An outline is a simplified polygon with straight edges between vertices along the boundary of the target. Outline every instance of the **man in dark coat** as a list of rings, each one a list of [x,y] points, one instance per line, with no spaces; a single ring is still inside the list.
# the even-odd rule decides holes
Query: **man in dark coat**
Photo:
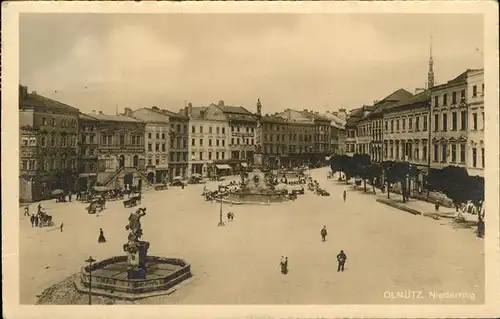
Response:
[[[343,193],[343,200],[345,203],[346,199],[346,190],[344,190]]]
[[[338,268],[338,272],[342,271],[342,272],[344,271],[344,267],[347,257],[343,250],[342,249],[338,255],[337,254]]]
[[[35,214],[32,214],[30,218],[30,222],[31,222],[33,228],[35,226],[35,222],[36,216]]]
[[[323,242],[326,241],[327,232],[326,228],[326,224],[321,230],[320,234],[321,233],[322,240]]]

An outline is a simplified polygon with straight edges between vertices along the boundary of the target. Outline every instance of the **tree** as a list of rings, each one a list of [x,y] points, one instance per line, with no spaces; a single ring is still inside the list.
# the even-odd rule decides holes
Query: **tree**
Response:
[[[380,178],[382,175],[383,174],[381,165],[377,163],[371,163],[368,167],[370,178],[372,185],[373,193],[376,194],[375,188],[376,180]]]
[[[478,211],[478,219],[485,217],[481,215],[484,204],[485,193],[484,192],[484,178],[477,176],[469,176],[469,180],[467,184],[468,190],[468,197],[476,207]]]
[[[394,168],[395,162],[393,161],[385,161],[381,163],[382,170],[385,177],[386,186],[387,190],[387,198],[390,199],[390,188],[395,182]]]
[[[384,173],[385,178],[387,185],[387,192],[388,200],[390,197],[389,190],[394,184],[400,183],[401,185],[402,194],[404,203],[408,200],[407,191],[407,179],[410,169],[410,164],[407,162],[384,161],[380,164]]]
[[[366,180],[370,180],[371,178],[370,166],[371,164],[370,156],[365,154],[355,154],[352,159],[354,175],[359,177],[363,180],[364,186],[364,190],[366,193]]]
[[[442,180],[440,183],[442,188],[441,192],[451,199],[457,210],[461,203],[465,203],[469,200],[470,195],[469,188],[467,185],[470,180],[467,171],[464,167],[452,166],[448,166],[441,169],[441,176]]]

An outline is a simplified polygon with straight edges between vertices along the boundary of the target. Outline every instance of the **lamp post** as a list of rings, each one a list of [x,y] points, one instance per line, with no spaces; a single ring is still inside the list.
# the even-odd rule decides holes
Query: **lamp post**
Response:
[[[220,198],[220,219],[218,225],[218,227],[223,226],[225,226],[225,223],[223,221],[223,215],[222,202],[223,196],[221,193]]]
[[[89,265],[88,264],[89,276],[89,293],[88,304],[91,305],[91,296],[92,296],[91,292],[92,274],[92,263],[96,261],[95,259],[94,259],[90,256],[86,261]]]

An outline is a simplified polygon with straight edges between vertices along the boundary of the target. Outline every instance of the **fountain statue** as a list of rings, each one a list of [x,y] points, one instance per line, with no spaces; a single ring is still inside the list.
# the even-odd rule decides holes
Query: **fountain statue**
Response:
[[[128,242],[122,247],[127,254],[128,269],[127,269],[128,279],[145,279],[146,273],[146,258],[150,243],[145,241],[140,240],[143,234],[140,219],[146,215],[146,208],[139,208],[138,210],[130,214],[128,221],[129,221],[125,228],[130,231],[128,238]]]

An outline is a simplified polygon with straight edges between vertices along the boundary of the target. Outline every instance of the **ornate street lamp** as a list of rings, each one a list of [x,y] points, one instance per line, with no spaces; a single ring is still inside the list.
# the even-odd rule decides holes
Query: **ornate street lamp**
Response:
[[[91,298],[92,294],[91,293],[92,275],[92,263],[96,261],[97,260],[93,259],[91,256],[86,260],[84,261],[88,263],[89,277],[89,287],[88,300],[88,304],[91,305]]]
[[[218,225],[218,227],[223,226],[225,226],[225,223],[223,221],[223,213],[222,202],[223,196],[221,193],[220,198],[220,219]]]

